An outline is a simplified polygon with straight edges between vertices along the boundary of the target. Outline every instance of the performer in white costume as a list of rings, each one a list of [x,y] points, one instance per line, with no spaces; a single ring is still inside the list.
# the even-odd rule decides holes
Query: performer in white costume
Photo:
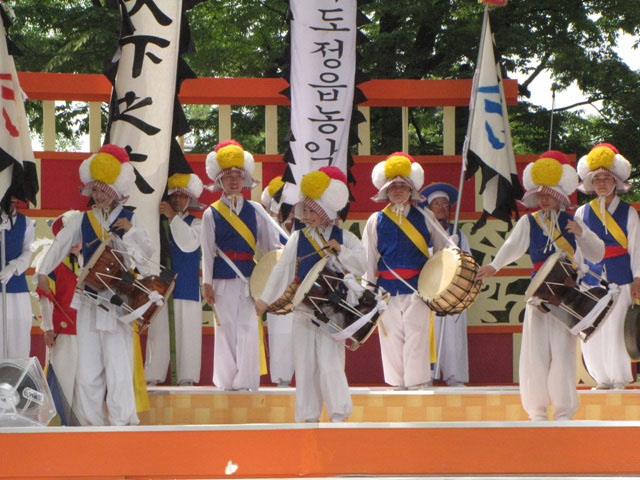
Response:
[[[620,199],[616,194],[626,192],[632,187],[626,182],[631,172],[631,165],[614,146],[600,143],[578,161],[578,173],[582,180],[580,190],[588,194],[595,193],[598,197],[577,210],[575,216],[579,218],[605,242],[605,258],[597,264],[587,263],[591,270],[609,282],[617,284],[620,288],[620,295],[615,306],[601,327],[582,346],[584,360],[588,371],[597,383],[597,389],[622,389],[633,380],[630,359],[625,348],[624,331],[625,316],[634,299],[640,298],[640,224],[637,212],[634,207]],[[595,287],[600,280],[588,274],[583,281]]]
[[[579,265],[583,257],[598,262],[604,254],[604,243],[579,219],[574,220],[573,216],[564,210],[570,203],[569,197],[576,189],[578,180],[575,170],[568,162],[566,155],[557,151],[549,151],[540,155],[538,159],[527,166],[523,174],[523,185],[526,191],[522,202],[528,207],[540,207],[539,211],[521,217],[513,230],[490,264],[480,268],[476,278],[481,279],[493,276],[497,271],[529,252],[534,267],[532,278],[548,257],[557,251],[564,251]],[[571,334],[568,328],[549,313],[545,313],[539,308],[540,300],[533,296],[526,304],[519,366],[520,394],[523,407],[532,421],[548,420],[548,409],[551,402],[554,409],[554,420],[570,420],[578,409],[579,402],[576,390],[576,359],[577,337]]]
[[[89,425],[127,425],[140,423],[137,416],[133,383],[133,334],[131,324],[132,319],[126,319],[123,308],[110,304],[108,300],[97,300],[89,297],[95,294],[85,285],[83,293],[77,292],[72,305],[77,311],[78,371],[78,397]],[[127,192],[133,184],[135,176],[126,151],[115,145],[104,145],[98,152],[87,159],[80,165],[80,179],[84,185],[83,194],[90,195],[94,203],[91,208],[82,215],[70,220],[67,225],[58,235],[43,259],[38,271],[38,287],[45,292],[49,292],[48,274],[53,271],[66,256],[72,245],[82,241],[83,262],[88,262],[102,241],[108,240],[111,234],[110,245],[116,250],[128,252],[127,259],[135,259],[135,265],[142,275],[150,273],[145,262],[152,254],[154,249],[142,220],[130,210],[123,207]]]
[[[18,199],[12,198],[10,215],[4,212],[0,215],[0,229],[5,231],[5,245],[6,265],[0,271],[0,282],[6,286],[7,317],[6,321],[7,339],[7,351],[4,350],[3,328],[0,322],[0,358],[30,358],[31,332],[33,317],[30,295],[25,273],[30,263],[32,253],[30,247],[34,237],[34,221],[16,211],[15,203]],[[0,294],[0,312],[3,311],[2,298]]]
[[[269,357],[269,369],[271,381],[278,386],[289,386],[294,373],[292,336],[293,320],[293,314],[279,315],[268,313],[266,314],[268,333]],[[296,223],[293,218],[282,219],[281,202],[274,198],[282,194],[282,189],[284,185],[283,179],[279,176],[272,179],[262,193],[261,202],[267,211],[283,228],[287,232],[292,233]],[[283,244],[287,242],[287,238],[280,238]]]
[[[386,208],[371,215],[366,224],[362,240],[366,253],[367,268],[364,278],[370,282],[375,282],[391,294],[388,306],[382,317],[383,328],[379,334],[385,382],[401,389],[431,386],[430,351],[430,310],[416,292],[419,274],[429,257],[428,245],[433,244],[435,252],[450,244],[449,238],[431,211],[412,206],[412,202],[423,200],[419,193],[424,181],[424,172],[421,166],[406,154],[397,151],[375,166],[372,173],[373,184],[379,191],[373,201],[390,202]]]
[[[354,277],[360,277],[364,271],[364,251],[358,238],[350,232],[335,225],[339,211],[345,207],[349,198],[346,175],[336,167],[328,166],[304,175],[301,181],[300,188],[303,199],[296,207],[296,214],[308,226],[294,232],[287,243],[280,259],[271,274],[260,299],[256,303],[256,310],[260,315],[266,310],[267,306],[277,300],[295,279],[302,280],[316,263],[328,253],[322,247],[329,247],[332,251],[329,263],[330,269],[341,272],[347,269]],[[296,383],[296,396],[295,419],[299,422],[318,422],[324,404],[331,422],[346,421],[353,409],[345,370],[345,351],[344,340],[335,340],[309,306],[301,303],[294,309],[293,336],[293,349]]]
[[[169,236],[169,253],[171,261],[171,270],[178,274],[173,293],[173,306],[175,322],[177,382],[180,386],[189,386],[198,382],[200,378],[202,342],[202,308],[200,294],[200,250],[201,220],[190,214],[189,209],[203,209],[198,201],[203,189],[202,182],[196,174],[178,174],[171,175],[168,180],[168,200],[160,203],[160,214],[168,218]],[[163,308],[151,324],[148,331],[145,364],[145,377],[148,384],[153,385],[165,381],[170,360],[170,348],[168,308]]]
[[[214,189],[223,191],[222,198],[206,209],[203,214],[201,235],[203,284],[203,297],[212,307],[219,323],[215,326],[213,382],[217,387],[226,390],[258,390],[260,380],[259,334],[254,302],[250,295],[248,282],[254,267],[254,255],[257,248],[265,253],[280,248],[279,233],[260,204],[243,199],[242,190],[257,186],[252,177],[254,166],[253,156],[234,140],[217,144],[215,151],[207,155],[206,166],[207,175],[214,181]]]
[[[49,283],[52,291],[48,294],[39,288],[35,289],[39,297],[42,320],[41,328],[44,333],[45,344],[48,348],[49,374],[54,371],[61,393],[60,404],[55,403],[63,425],[75,425],[86,424],[78,398],[77,368],[78,362],[78,351],[76,331],[77,313],[70,305],[74,295],[79,269],[79,256],[83,245],[79,242],[72,246],[68,256],[49,274]],[[83,215],[81,211],[71,210],[56,218],[50,226],[54,236],[73,218]],[[34,257],[34,266],[37,272],[41,262],[52,241],[48,239],[43,239],[33,243],[45,248]]]
[[[467,312],[465,311],[460,314],[446,316],[434,315],[434,333],[437,352],[437,356],[440,372],[436,372],[436,377],[444,381],[450,386],[462,386],[469,380],[467,321]],[[467,236],[459,229],[453,231],[454,225],[450,223],[450,209],[458,200],[458,192],[456,188],[446,183],[434,183],[425,188],[420,194],[427,200],[422,206],[428,206],[447,233],[451,236],[458,248],[464,252],[471,253]]]

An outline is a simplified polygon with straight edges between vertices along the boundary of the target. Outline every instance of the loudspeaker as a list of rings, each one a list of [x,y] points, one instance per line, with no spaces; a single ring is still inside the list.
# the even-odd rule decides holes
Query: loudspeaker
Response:
[[[37,358],[33,357],[29,359],[0,359],[0,427],[21,427],[30,426],[34,427],[47,426],[56,414],[54,402],[43,371]]]

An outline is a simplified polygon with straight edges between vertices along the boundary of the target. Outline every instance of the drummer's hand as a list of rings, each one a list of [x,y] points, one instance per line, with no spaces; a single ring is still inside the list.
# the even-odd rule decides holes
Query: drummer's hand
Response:
[[[256,313],[258,316],[262,316],[262,315],[267,309],[269,305],[264,301],[260,299],[259,299],[255,301],[255,307]]]
[[[116,220],[113,224],[113,229],[115,230],[119,230],[121,229],[127,232],[132,228],[132,225],[128,218],[124,217],[121,217]]]
[[[640,278],[634,278],[630,288],[630,291],[632,298],[636,299],[640,299]]]
[[[176,213],[169,203],[165,201],[161,201],[159,207],[159,213],[166,216],[171,221],[176,214]]]
[[[50,278],[46,275],[42,274],[38,274],[37,280],[38,286],[42,291],[48,294],[51,294],[49,279]]]
[[[56,336],[53,330],[48,330],[44,332],[44,338],[46,346],[50,348],[54,347],[56,342],[55,343],[55,338]]]
[[[341,248],[341,244],[336,240],[335,239],[331,239],[326,242],[325,246],[328,247],[337,252],[340,252]]]
[[[213,306],[215,302],[215,296],[214,291],[212,285],[208,284],[204,284],[203,287],[203,297],[207,304],[211,306]]]
[[[476,280],[480,280],[491,277],[496,274],[496,269],[494,268],[490,265],[486,265],[481,267],[480,267],[477,274],[476,275]]]
[[[579,222],[577,222],[573,220],[569,220],[567,224],[566,230],[571,233],[578,237],[582,236],[582,229],[578,223]]]

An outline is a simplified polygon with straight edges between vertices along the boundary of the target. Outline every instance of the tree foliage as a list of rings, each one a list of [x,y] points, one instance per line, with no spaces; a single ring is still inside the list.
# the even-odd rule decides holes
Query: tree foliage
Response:
[[[509,110],[516,153],[535,153],[548,149],[550,111],[528,103],[530,83],[544,71],[550,71],[557,89],[561,90],[576,82],[592,102],[601,101],[603,106],[596,115],[588,116],[560,108],[554,115],[553,148],[582,155],[596,142],[609,141],[634,161],[640,121],[639,73],[631,70],[617,55],[615,49],[619,33],[639,34],[640,2],[628,0],[511,0],[506,7],[496,8],[491,14],[496,42],[500,50],[505,77],[518,71],[529,76],[520,86],[520,104]],[[471,78],[475,68],[482,18],[482,6],[474,0],[370,0],[359,4],[371,23],[362,28],[369,41],[361,47],[362,59],[358,67],[371,78]],[[282,74],[288,24],[288,0],[206,0],[190,10],[188,16],[196,49],[186,59],[198,75],[225,77],[274,77]],[[11,30],[12,38],[25,54],[17,60],[18,70],[64,72],[101,72],[102,63],[116,51],[119,26],[117,0],[21,0],[13,2],[17,18]],[[436,154],[441,152],[440,112],[435,109],[411,109],[411,152],[418,154]],[[399,114],[393,109],[372,109],[372,153],[387,153],[400,148]],[[208,151],[217,137],[217,110],[193,106],[188,111],[194,131],[193,139],[195,151]],[[234,131],[251,149],[261,150],[263,118],[260,108],[239,108],[234,111]],[[461,150],[465,132],[467,111],[457,109],[457,151]],[[59,126],[64,135],[73,135],[73,129],[68,127],[75,112],[64,108],[66,129]],[[286,140],[287,110],[279,109],[282,113],[280,129],[282,145]]]

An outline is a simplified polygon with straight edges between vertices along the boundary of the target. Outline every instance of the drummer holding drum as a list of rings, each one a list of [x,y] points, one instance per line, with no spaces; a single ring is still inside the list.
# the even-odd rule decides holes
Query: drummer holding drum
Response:
[[[385,382],[401,389],[415,389],[432,385],[430,365],[430,310],[417,293],[419,275],[429,256],[429,246],[432,242],[435,252],[451,244],[449,237],[430,210],[423,210],[411,204],[424,199],[418,194],[424,180],[424,170],[410,155],[399,152],[392,154],[374,167],[372,174],[373,184],[379,191],[373,201],[390,202],[383,210],[370,216],[365,227],[362,241],[365,247],[367,266],[364,278],[370,282],[375,282],[391,294],[388,306],[383,315],[379,335]]]
[[[347,272],[345,276],[360,277],[364,271],[364,252],[361,243],[354,234],[335,225],[339,212],[347,205],[349,197],[346,175],[337,167],[329,166],[304,175],[300,183],[303,201],[296,206],[296,216],[301,217],[307,226],[291,235],[278,262],[273,269],[260,298],[256,302],[256,311],[260,315],[284,293],[291,284],[302,281],[320,263],[328,262],[329,269],[335,272]],[[354,410],[345,373],[345,341],[335,339],[326,324],[339,324],[341,313],[327,313],[328,318],[324,318],[324,312],[316,310],[304,303],[298,303],[293,312],[293,352],[296,382],[296,395],[295,418],[297,422],[318,422],[324,402],[331,422],[345,421]]]
[[[582,348],[584,360],[588,371],[597,383],[597,389],[621,389],[633,379],[631,370],[630,359],[625,348],[624,327],[625,316],[634,299],[640,298],[640,224],[637,212],[631,205],[621,200],[616,194],[626,192],[632,187],[626,182],[631,172],[631,165],[618,151],[615,147],[609,144],[600,144],[593,147],[591,151],[578,161],[578,172],[582,180],[579,189],[588,194],[596,194],[597,198],[576,210],[576,218],[582,218],[586,225],[605,241],[605,257],[599,264],[589,264],[589,268],[607,281],[617,284],[620,288],[620,296],[613,310],[603,325]],[[600,280],[592,275],[587,275],[584,281],[590,285],[598,285]]]
[[[133,334],[131,324],[124,321],[125,313],[122,308],[106,300],[100,300],[99,292],[91,291],[86,287],[83,294],[76,293],[72,305],[77,306],[78,378],[78,396],[89,425],[127,425],[140,423],[137,416],[133,382]],[[79,174],[84,185],[81,193],[91,196],[93,203],[91,209],[73,219],[59,232],[38,269],[38,287],[46,293],[50,292],[48,274],[54,270],[67,255],[72,245],[81,242],[84,262],[91,258],[98,248],[108,241],[115,250],[127,253],[127,258],[141,259],[148,258],[153,254],[154,248],[142,220],[133,212],[123,207],[127,192],[134,182],[135,174],[125,149],[115,145],[107,144],[81,164]],[[136,261],[136,267],[143,272],[147,265]]]
[[[566,155],[558,151],[547,151],[526,167],[523,174],[523,184],[526,191],[522,202],[528,207],[539,207],[538,211],[520,218],[514,229],[496,255],[492,263],[480,268],[477,279],[492,277],[497,271],[528,253],[534,266],[533,276],[554,253],[562,251],[579,266],[583,258],[596,263],[604,256],[604,242],[581,221],[565,211],[570,204],[569,196],[575,191],[578,181],[577,175],[573,167],[569,165]],[[537,297],[533,297],[528,300],[525,311],[519,369],[520,393],[523,406],[532,421],[547,420],[550,401],[554,409],[554,420],[570,420],[578,409],[578,398],[576,390],[576,357],[577,339],[564,324],[547,312]]]

